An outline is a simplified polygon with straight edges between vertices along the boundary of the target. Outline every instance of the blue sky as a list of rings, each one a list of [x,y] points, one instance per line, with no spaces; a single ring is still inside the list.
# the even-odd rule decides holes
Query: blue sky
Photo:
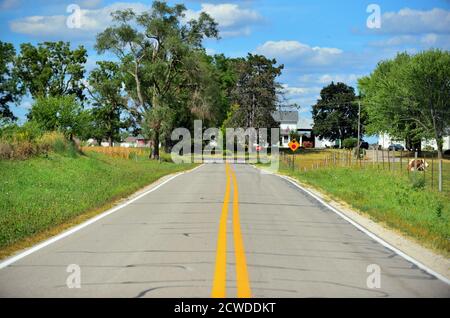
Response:
[[[450,0],[411,0],[407,1],[377,0],[366,1],[362,0],[221,0],[192,0],[183,2],[188,9],[187,17],[194,17],[201,11],[207,12],[219,22],[222,39],[205,41],[204,45],[210,53],[223,53],[229,56],[245,56],[248,52],[259,53],[275,58],[286,66],[280,81],[285,85],[287,98],[301,106],[300,116],[307,121],[311,118],[310,111],[322,87],[332,81],[341,81],[356,87],[357,78],[369,74],[380,60],[394,57],[400,51],[416,52],[430,48],[450,49]],[[46,40],[65,40],[77,45],[83,44],[89,51],[88,69],[92,69],[97,60],[108,59],[108,56],[98,56],[93,49],[95,35],[110,23],[109,13],[119,8],[131,7],[138,11],[147,10],[152,1],[74,0],[67,1],[49,0],[0,0],[0,40],[14,43],[17,48],[21,42],[37,43]],[[65,24],[70,13],[66,10],[70,3],[78,4],[82,11],[81,29],[70,29]],[[366,10],[371,3],[380,7],[381,28],[369,29],[366,23],[370,15]],[[21,119],[26,113],[31,101],[26,97],[21,105],[12,109]],[[167,1],[172,4],[183,1]]]

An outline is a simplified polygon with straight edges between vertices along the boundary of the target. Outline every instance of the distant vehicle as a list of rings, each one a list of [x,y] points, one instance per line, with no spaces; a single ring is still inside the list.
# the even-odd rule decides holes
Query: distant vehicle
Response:
[[[401,151],[403,151],[405,149],[402,145],[398,144],[391,144],[390,146],[389,144],[388,150]]]
[[[360,149],[364,149],[368,150],[369,148],[369,143],[364,141],[362,143],[361,141],[360,148]]]

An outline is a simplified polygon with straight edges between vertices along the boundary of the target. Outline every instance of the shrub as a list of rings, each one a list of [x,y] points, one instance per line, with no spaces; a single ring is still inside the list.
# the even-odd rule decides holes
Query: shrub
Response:
[[[13,153],[13,149],[11,145],[7,143],[0,143],[0,159],[9,159],[12,157]]]
[[[29,141],[25,140],[14,144],[14,159],[24,160],[38,153],[37,145]]]
[[[65,147],[66,141],[64,135],[58,132],[45,132],[37,141],[38,147],[41,152],[46,153],[50,151],[62,152],[65,150],[66,146]]]
[[[346,138],[348,139],[344,139],[342,143],[343,148],[350,149],[354,148],[356,147],[358,142],[357,139],[358,138]]]
[[[160,160],[161,162],[165,162],[172,163],[173,162],[170,154],[164,152],[160,152]]]
[[[43,133],[33,124],[14,128],[3,133],[0,142],[0,159],[14,159],[23,160],[35,155],[42,154],[46,154],[51,151],[67,155],[73,157],[77,156],[80,151],[75,143],[69,142],[61,132],[49,132]]]

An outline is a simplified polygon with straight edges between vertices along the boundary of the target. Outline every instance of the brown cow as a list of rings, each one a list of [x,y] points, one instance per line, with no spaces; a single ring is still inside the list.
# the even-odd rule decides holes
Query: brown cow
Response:
[[[407,169],[410,171],[415,171],[416,167],[417,169],[417,171],[425,171],[425,169],[430,165],[423,159],[411,159],[409,163]]]

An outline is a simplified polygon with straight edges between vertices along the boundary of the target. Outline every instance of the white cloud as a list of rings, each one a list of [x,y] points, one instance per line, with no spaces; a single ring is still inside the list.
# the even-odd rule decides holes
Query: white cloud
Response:
[[[450,48],[450,35],[442,34],[430,33],[422,35],[401,35],[390,37],[386,39],[375,41],[370,43],[371,46],[380,47],[401,47],[418,46],[425,49],[425,48],[436,47],[447,49]]]
[[[450,11],[442,9],[436,8],[426,11],[415,10],[407,8],[403,8],[397,12],[387,12],[382,15],[382,23],[380,29],[375,29],[378,33],[401,34],[413,34],[436,33],[450,33]]]
[[[30,16],[11,21],[10,28],[13,32],[45,38],[45,37],[82,38],[91,38],[97,33],[101,31],[111,23],[111,13],[117,10],[131,8],[138,12],[150,10],[151,6],[139,2],[131,3],[118,2],[101,8],[94,8],[101,3],[101,0],[90,1],[84,0],[75,1],[81,7],[81,28],[68,28],[66,24],[67,19],[71,13],[67,13],[59,15],[44,16]],[[251,26],[261,22],[264,19],[256,11],[240,7],[238,4],[227,3],[225,4],[202,4],[200,11],[187,10],[186,15],[186,20],[197,18],[201,12],[205,12],[212,16],[219,25],[220,33],[221,37],[230,37],[251,34]],[[17,0],[3,0],[6,1],[19,1]]]
[[[345,83],[351,85],[357,82],[358,78],[359,78],[365,75],[355,74],[307,74],[299,77],[299,81],[302,83],[323,84],[322,85],[331,83],[332,82],[338,82]]]
[[[256,52],[263,55],[276,58],[283,63],[294,61],[301,64],[316,65],[328,65],[334,63],[336,59],[342,55],[343,51],[337,48],[319,47],[318,46],[312,47],[306,44],[301,43],[297,41],[267,41],[256,49]]]
[[[40,16],[31,16],[11,21],[9,26],[13,32],[39,37],[58,37],[65,38],[70,37],[87,38],[91,38],[108,26],[111,22],[111,13],[117,10],[121,10],[129,8],[134,9],[135,12],[142,12],[151,8],[141,3],[122,3],[118,2],[98,9],[85,9],[81,7],[81,28],[68,28],[66,24],[67,19],[70,14],[64,15]]]
[[[218,23],[221,37],[230,37],[244,35],[251,35],[251,26],[260,23],[263,19],[259,13],[253,10],[240,7],[238,4],[227,3],[219,4],[211,4],[203,3],[199,11],[188,10],[186,13],[186,20],[197,18],[201,12],[208,13]]]
[[[292,87],[287,84],[283,84],[282,86],[285,93],[288,97],[297,97],[306,95],[311,94],[316,94],[320,92],[321,88],[322,87]]]

